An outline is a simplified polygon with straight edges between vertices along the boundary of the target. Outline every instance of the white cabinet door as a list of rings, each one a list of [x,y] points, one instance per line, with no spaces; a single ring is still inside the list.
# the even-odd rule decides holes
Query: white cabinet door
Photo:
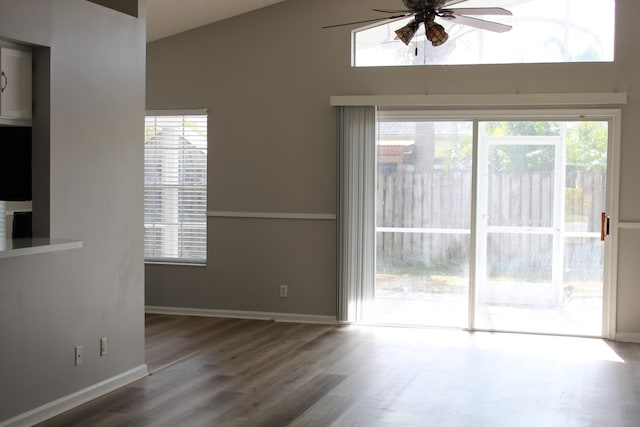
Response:
[[[31,119],[32,115],[32,56],[30,52],[1,47],[0,50],[0,69],[1,73],[0,78],[0,117],[14,118],[19,119]]]

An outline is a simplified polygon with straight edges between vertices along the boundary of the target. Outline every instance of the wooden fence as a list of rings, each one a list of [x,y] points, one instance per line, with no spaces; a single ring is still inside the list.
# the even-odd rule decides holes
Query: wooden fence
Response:
[[[407,172],[379,174],[377,185],[377,245],[378,263],[382,266],[436,266],[456,268],[467,263],[470,243],[471,201],[471,173],[456,171],[434,171],[429,173]],[[488,175],[487,222],[488,226],[553,227],[553,172],[530,172],[519,174],[493,172]],[[605,208],[605,172],[573,172],[566,174],[565,217],[567,231],[600,232],[600,212]],[[539,268],[542,275],[550,274],[550,256],[552,235],[510,234],[490,233],[487,251],[489,264],[507,268]],[[572,245],[588,245],[582,252],[587,251],[592,239],[574,237],[568,240]]]

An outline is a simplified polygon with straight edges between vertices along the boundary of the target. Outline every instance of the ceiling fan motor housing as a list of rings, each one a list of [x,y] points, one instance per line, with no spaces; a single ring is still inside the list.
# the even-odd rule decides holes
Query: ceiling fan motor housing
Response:
[[[446,1],[444,0],[403,0],[403,4],[410,10],[414,11],[437,10],[443,7]]]

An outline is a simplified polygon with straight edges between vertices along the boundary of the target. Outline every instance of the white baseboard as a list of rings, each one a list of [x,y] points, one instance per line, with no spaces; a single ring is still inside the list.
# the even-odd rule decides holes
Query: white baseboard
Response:
[[[12,418],[4,421],[0,421],[0,427],[14,427],[31,426],[60,414],[64,412],[108,393],[145,377],[149,375],[148,366],[144,364],[135,368],[74,393],[48,403]]]
[[[615,341],[624,342],[636,343],[640,343],[640,333],[633,333],[617,332],[615,337]]]
[[[156,314],[192,316],[213,317],[265,320],[273,320],[278,322],[305,323],[336,325],[339,324],[334,316],[327,316],[300,314],[260,312],[254,311],[221,310],[211,309],[204,309],[173,307],[151,306],[146,306],[145,313]]]

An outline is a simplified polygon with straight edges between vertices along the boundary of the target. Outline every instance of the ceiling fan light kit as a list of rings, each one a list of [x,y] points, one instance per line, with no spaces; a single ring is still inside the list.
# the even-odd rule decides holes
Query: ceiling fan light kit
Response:
[[[501,23],[475,18],[467,15],[481,16],[486,15],[512,15],[512,13],[504,8],[494,7],[450,8],[452,6],[461,3],[467,0],[402,0],[406,10],[393,10],[373,9],[377,12],[392,14],[386,18],[366,20],[327,26],[322,28],[330,28],[372,22],[377,22],[381,25],[388,21],[406,18],[413,16],[413,20],[403,27],[395,31],[398,38],[406,45],[410,44],[419,28],[420,24],[424,24],[426,37],[433,46],[440,46],[448,40],[448,35],[443,26],[434,21],[438,18],[453,20],[459,24],[499,33],[508,31],[513,27]]]
[[[419,24],[417,21],[413,20],[403,27],[395,31],[398,38],[400,40],[407,46],[413,38],[417,32],[419,28]]]
[[[426,33],[426,38],[430,41],[433,46],[439,46],[445,43],[448,39],[448,35],[445,30],[443,26],[433,21],[425,21]]]

